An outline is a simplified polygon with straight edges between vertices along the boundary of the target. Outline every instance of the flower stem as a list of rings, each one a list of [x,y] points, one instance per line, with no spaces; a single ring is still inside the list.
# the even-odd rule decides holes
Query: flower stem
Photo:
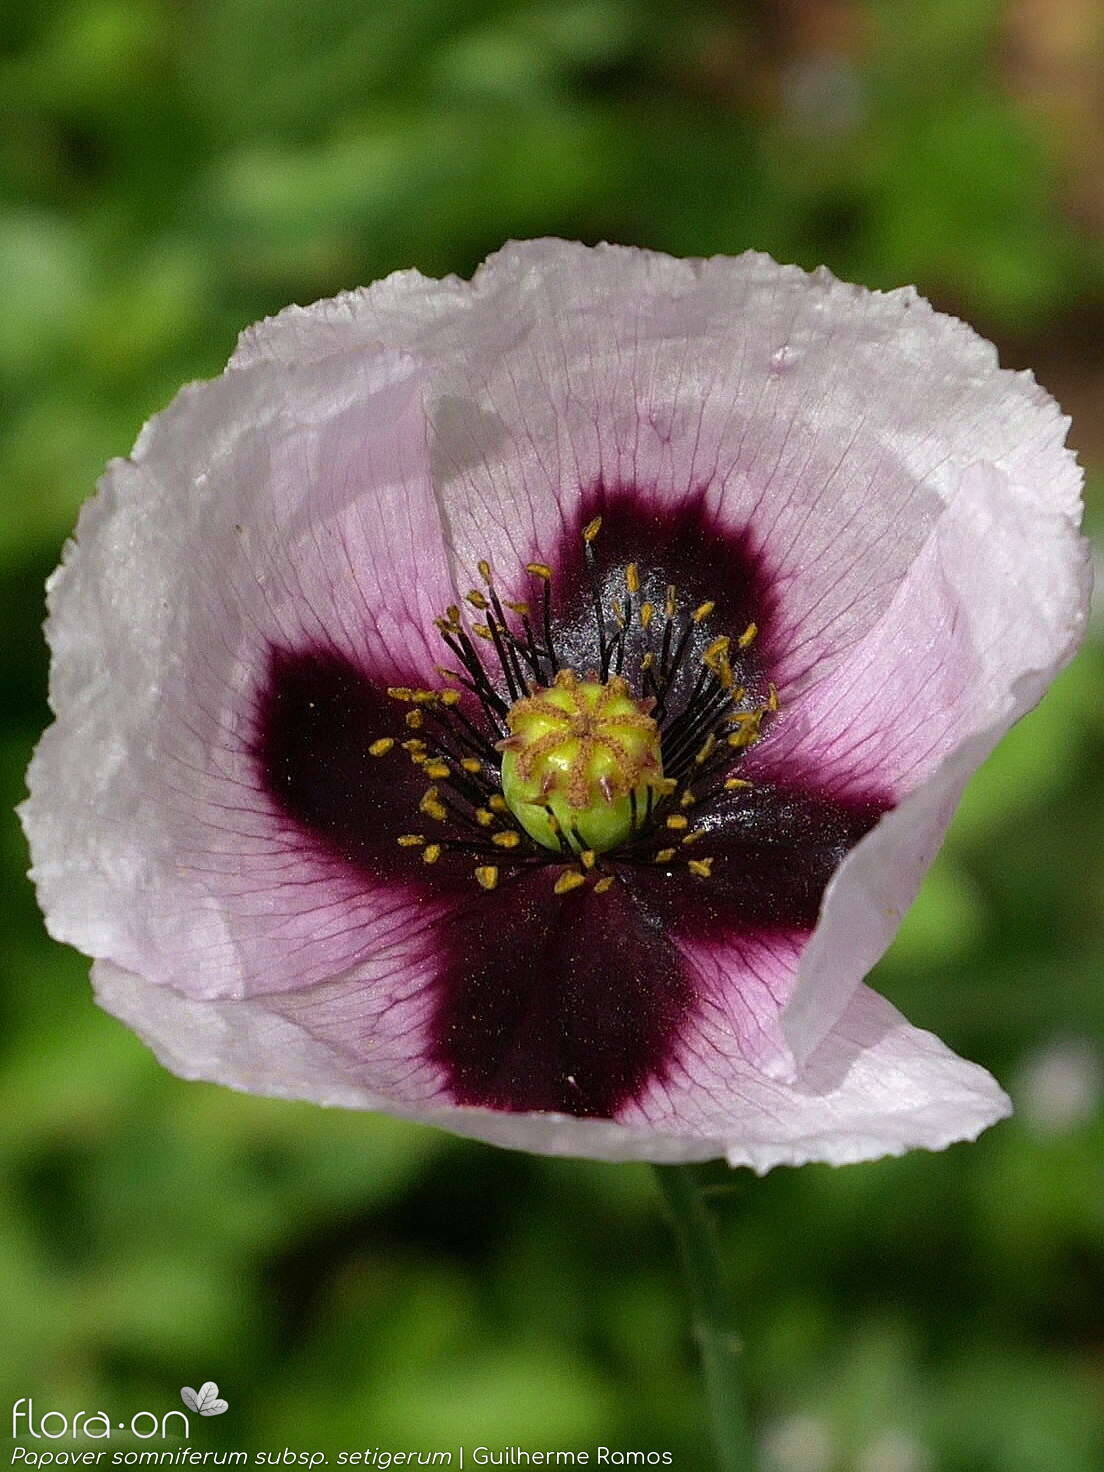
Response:
[[[699,1350],[719,1472],[752,1472],[756,1464],[756,1452],[748,1422],[739,1365],[742,1344],[733,1324],[721,1266],[716,1228],[703,1194],[699,1168],[693,1165],[654,1166],[679,1246],[690,1301],[693,1334]]]

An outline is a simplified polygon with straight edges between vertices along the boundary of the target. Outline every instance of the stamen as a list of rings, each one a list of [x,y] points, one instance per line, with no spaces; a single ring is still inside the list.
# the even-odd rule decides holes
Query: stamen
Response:
[[[552,888],[556,895],[561,895],[583,886],[586,882],[585,876],[577,870],[566,870],[559,877]]]
[[[669,866],[680,849],[705,837],[709,826],[691,829],[687,810],[723,791],[737,792],[753,785],[724,771],[762,736],[764,720],[781,708],[774,684],[753,708],[739,708],[747,696],[731,660],[755,640],[759,627],[751,621],[740,635],[709,637],[708,622],[717,606],[708,598],[680,616],[677,586],[668,583],[662,603],[639,602],[645,580],[636,561],[622,566],[624,596],[610,596],[593,548],[603,523],[597,515],[581,531],[590,587],[598,667],[564,668],[556,651],[552,614],[552,566],[538,562],[526,564],[526,572],[541,583],[540,636],[534,635],[530,602],[499,598],[488,559],[476,563],[484,588],[469,588],[463,601],[482,621],[461,624],[461,606],[453,604],[434,622],[460,667],[436,666],[445,688],[388,687],[388,695],[405,707],[404,724],[419,735],[400,744],[429,782],[417,806],[424,816],[451,825],[438,843],[417,832],[399,835],[399,846],[420,849],[425,864],[437,863],[447,848],[473,855],[476,880],[485,891],[497,887],[500,868],[480,858],[509,853],[513,865],[556,861],[572,863],[555,881],[555,894],[566,894],[593,880],[596,894],[608,892],[617,876],[596,871],[600,854],[626,845],[625,861],[648,862],[647,840],[663,834],[651,862]],[[381,758],[401,743],[389,735],[369,741],[369,755]],[[707,879],[714,860],[686,858],[689,873]],[[506,798],[498,783],[516,779],[526,784]],[[635,690],[622,675],[625,665],[639,672]],[[637,748],[644,739],[655,745],[651,757]],[[659,611],[665,618],[660,638],[653,637]],[[468,692],[483,710],[464,709]],[[499,669],[487,657],[485,645],[493,645]],[[512,812],[524,833],[503,820]]]
[[[422,797],[419,803],[419,810],[438,821],[444,821],[447,816],[447,810],[440,800],[437,788],[431,786]]]

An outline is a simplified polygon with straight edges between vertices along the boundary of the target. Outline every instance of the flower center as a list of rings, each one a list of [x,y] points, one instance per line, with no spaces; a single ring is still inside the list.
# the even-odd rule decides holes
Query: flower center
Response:
[[[739,635],[711,635],[712,600],[689,608],[672,585],[632,561],[603,575],[594,550],[602,519],[596,516],[582,530],[592,623],[582,678],[568,665],[552,602],[553,568],[543,563],[525,564],[540,603],[500,599],[488,561],[477,564],[485,588],[469,590],[463,598],[476,617],[453,604],[434,622],[456,665],[436,669],[449,684],[440,690],[388,687],[388,696],[406,706],[407,740],[387,734],[369,742],[369,755],[383,758],[400,746],[428,784],[416,808],[419,830],[397,835],[398,846],[419,849],[427,866],[453,856],[472,862],[474,879],[485,890],[531,867],[555,865],[557,896],[592,885],[595,894],[608,893],[625,865],[658,865],[670,873],[682,866],[696,879],[710,879],[715,855],[689,847],[706,838],[721,811],[738,805],[750,783],[733,770],[779,710],[777,690],[760,676],[749,653],[758,631],[753,621]]]
[[[649,714],[656,700],[636,701],[627,682],[617,675],[599,683],[596,674],[581,681],[571,669],[562,669],[549,687],[535,686],[530,695],[513,702],[505,717],[510,736],[497,745],[502,752],[502,790],[508,807],[529,836],[546,848],[561,851],[561,833],[574,852],[605,852],[623,843],[636,828],[642,815],[650,815],[654,794],[663,777],[659,727]]]

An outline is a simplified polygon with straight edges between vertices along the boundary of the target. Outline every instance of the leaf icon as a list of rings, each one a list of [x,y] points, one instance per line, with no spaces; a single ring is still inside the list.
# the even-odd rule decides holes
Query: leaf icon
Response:
[[[219,1398],[218,1387],[215,1382],[209,1381],[202,1384],[198,1391],[188,1386],[183,1387],[180,1392],[181,1398],[185,1406],[203,1416],[212,1416],[224,1413],[228,1408],[228,1402],[224,1399]]]

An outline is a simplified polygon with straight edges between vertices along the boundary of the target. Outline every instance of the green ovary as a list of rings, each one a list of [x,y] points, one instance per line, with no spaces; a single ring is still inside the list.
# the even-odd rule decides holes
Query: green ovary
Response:
[[[560,850],[560,833],[574,851],[606,852],[627,841],[634,829],[634,812],[639,823],[650,806],[651,790],[663,787],[659,730],[648,713],[650,703],[636,701],[626,681],[616,676],[604,683],[579,680],[571,670],[560,671],[552,685],[516,702],[506,715],[510,736],[502,745],[502,795],[517,821],[536,842],[552,850]]]

